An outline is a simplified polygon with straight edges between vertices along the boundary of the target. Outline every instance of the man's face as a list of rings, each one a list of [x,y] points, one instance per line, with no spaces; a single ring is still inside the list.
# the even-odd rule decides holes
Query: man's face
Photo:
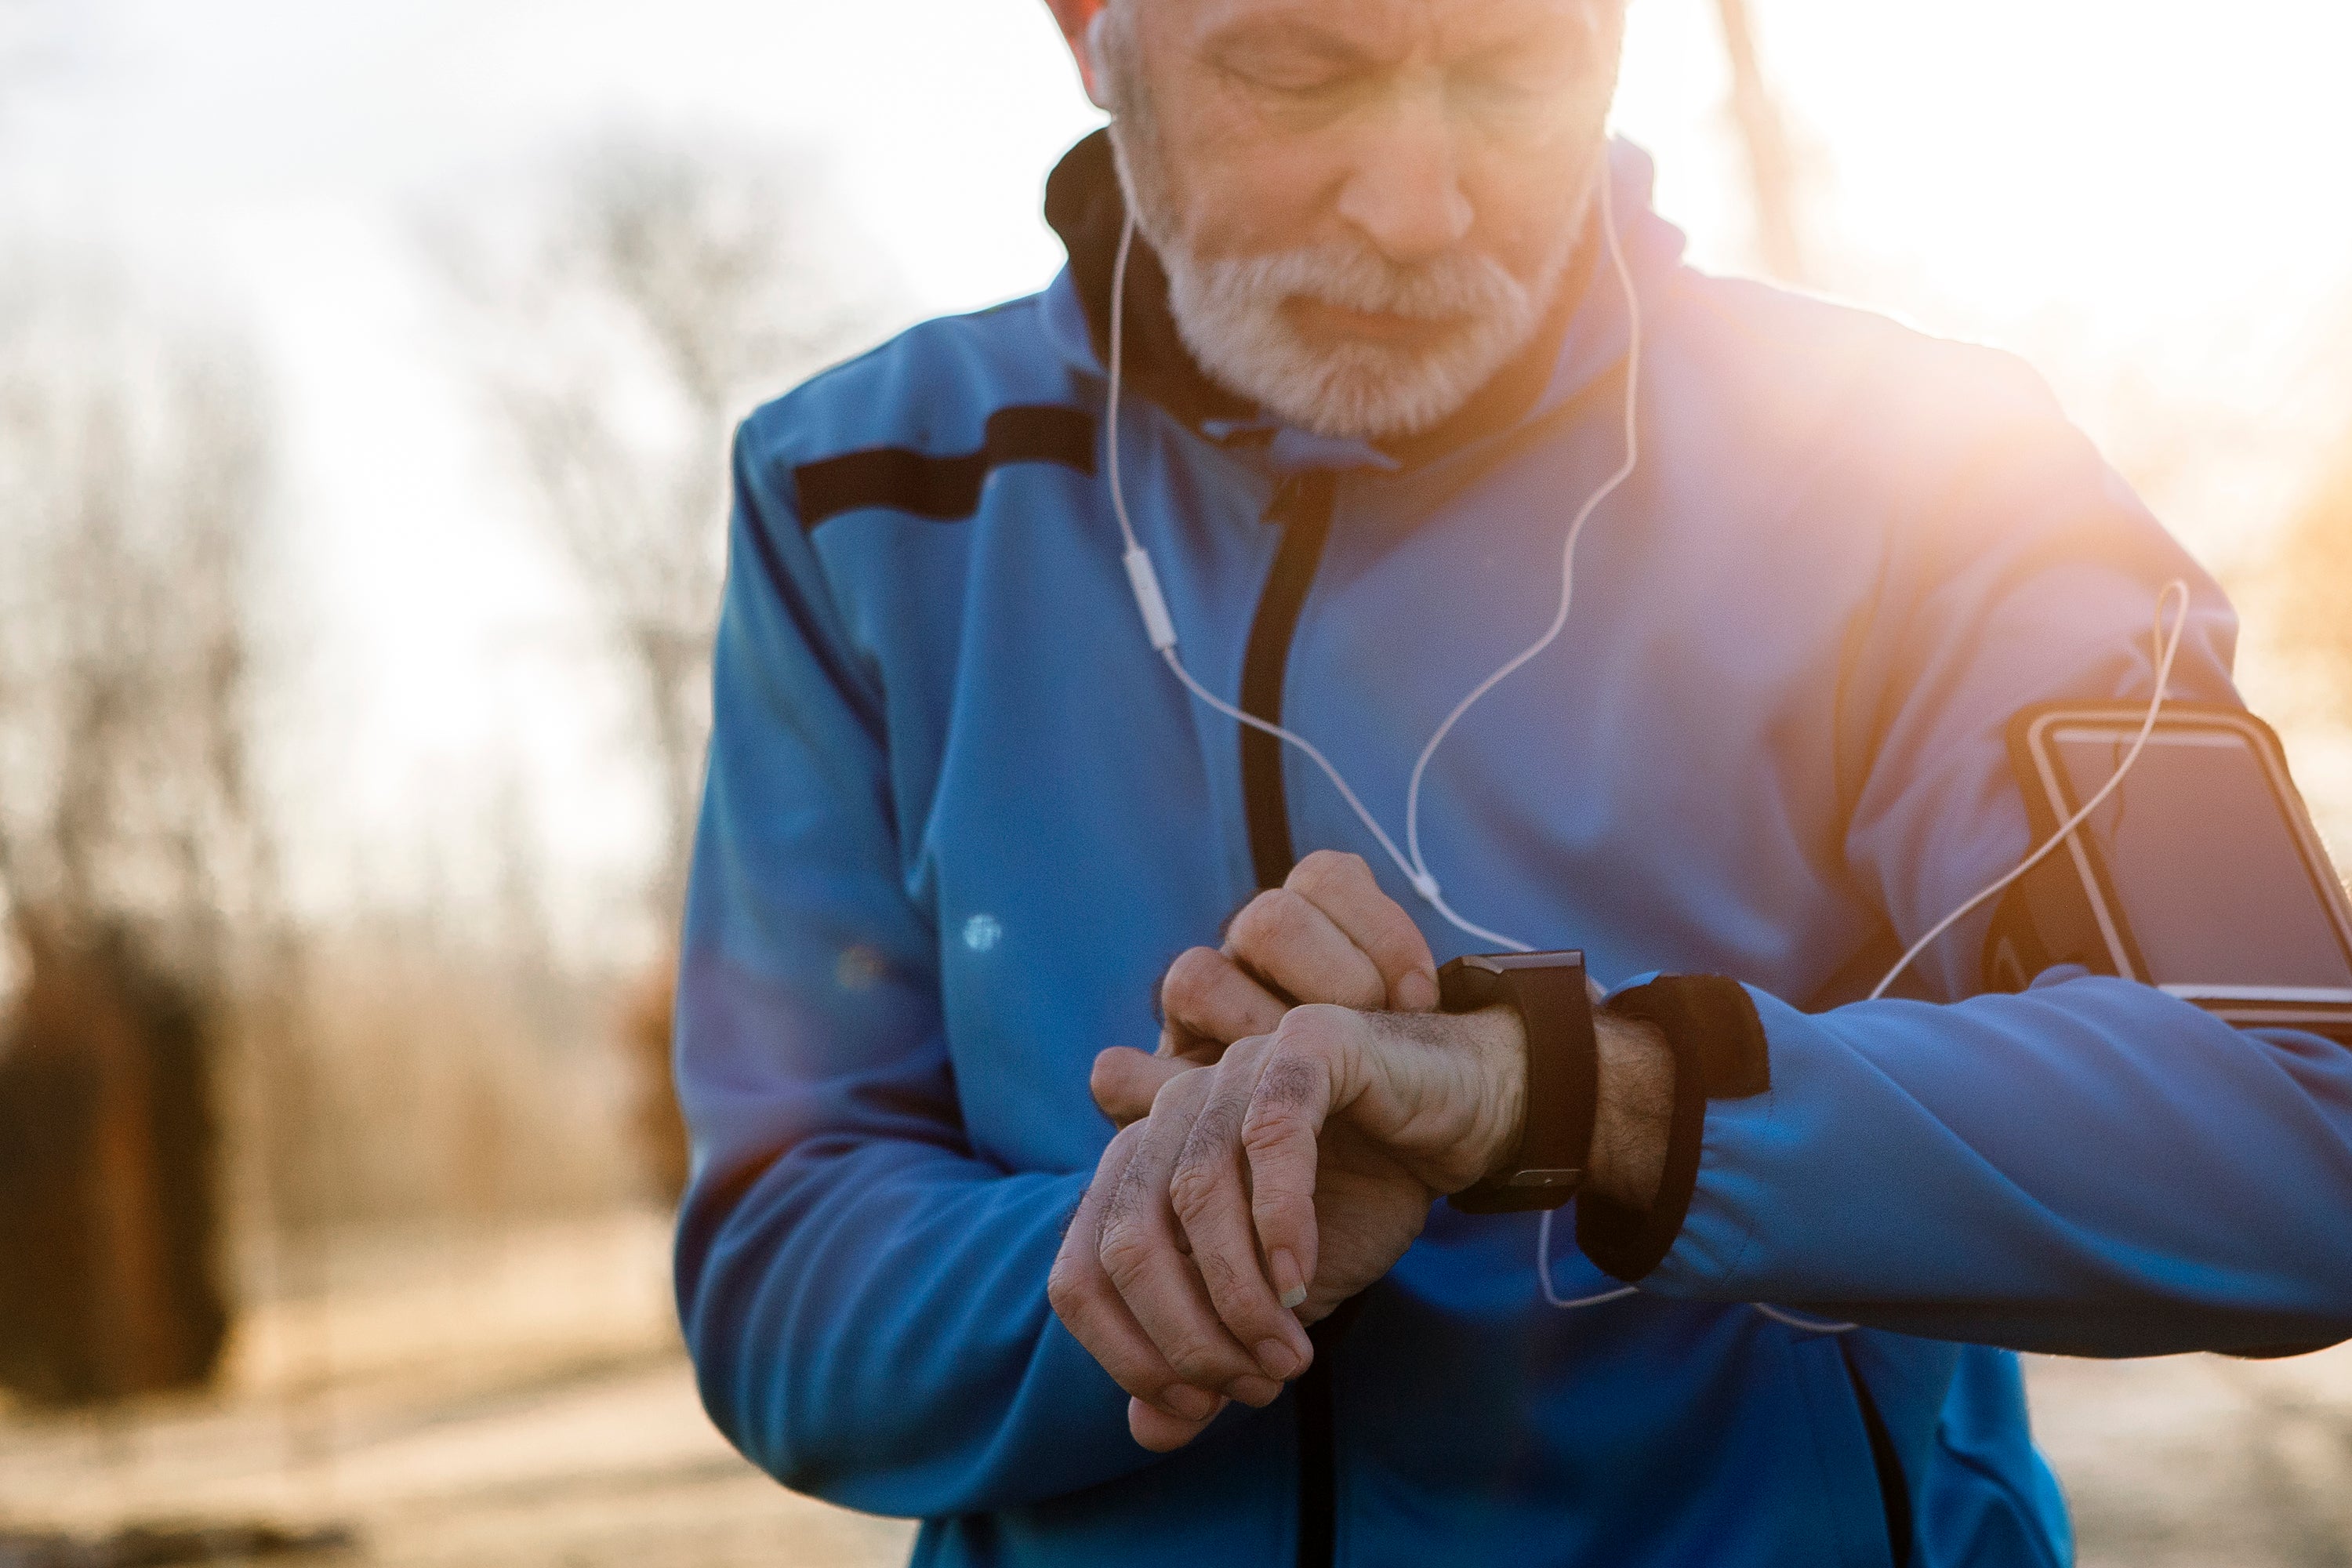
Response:
[[[1118,112],[1115,132],[1138,219],[1169,267],[1175,315],[1188,344],[1212,376],[1289,421],[1331,435],[1382,439],[1422,432],[1450,416],[1526,344],[1556,294],[1605,163],[1605,123],[1622,43],[1623,0],[1113,0],[1097,59]]]

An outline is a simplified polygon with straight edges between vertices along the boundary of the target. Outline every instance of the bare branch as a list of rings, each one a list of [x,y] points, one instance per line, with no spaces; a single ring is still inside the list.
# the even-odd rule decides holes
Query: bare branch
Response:
[[[483,357],[476,371],[541,518],[589,595],[607,645],[627,668],[637,698],[641,753],[655,773],[661,807],[661,861],[648,893],[665,925],[680,906],[708,724],[707,670],[722,575],[728,445],[733,423],[845,337],[861,311],[825,259],[842,248],[838,227],[823,220],[809,193],[777,176],[772,163],[642,140],[611,140],[581,154],[564,174],[560,198],[545,205],[501,260],[490,217],[427,236],[445,276],[473,308]]]

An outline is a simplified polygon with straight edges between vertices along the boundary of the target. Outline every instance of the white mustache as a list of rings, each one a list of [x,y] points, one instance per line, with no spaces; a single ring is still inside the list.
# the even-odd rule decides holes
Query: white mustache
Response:
[[[1326,244],[1255,257],[1215,260],[1204,267],[1206,291],[1226,302],[1304,299],[1349,310],[1433,324],[1518,317],[1528,309],[1528,289],[1498,264],[1482,256],[1451,256],[1412,267],[1402,267],[1357,246]]]

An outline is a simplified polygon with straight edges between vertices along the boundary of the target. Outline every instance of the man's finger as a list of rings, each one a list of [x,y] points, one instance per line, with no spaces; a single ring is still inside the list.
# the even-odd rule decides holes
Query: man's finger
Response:
[[[1203,1057],[1210,1060],[1234,1041],[1271,1033],[1290,1004],[1255,979],[1230,956],[1209,947],[1195,947],[1180,955],[1164,976],[1160,995],[1169,1035],[1163,1037],[1162,1053]]]
[[[1135,1140],[1132,1152],[1112,1188],[1103,1214],[1097,1253],[1113,1288],[1160,1354],[1185,1384],[1261,1407],[1278,1396],[1281,1386],[1225,1329],[1185,1247],[1168,1194],[1168,1179],[1215,1068],[1174,1079],[1155,1103],[1150,1116],[1120,1136]]]
[[[1286,1310],[1303,1304],[1318,1263],[1318,1236],[1314,1206],[1320,1133],[1333,1101],[1337,1058],[1346,1050],[1345,1031],[1358,1024],[1356,1016],[1338,1007],[1316,1006],[1294,1010],[1274,1038],[1243,1122],[1242,1140],[1251,1180],[1253,1219],[1273,1287]]]
[[[1360,856],[1319,849],[1302,859],[1287,878],[1285,887],[1307,900],[1369,958],[1386,984],[1385,1006],[1395,1011],[1427,1011],[1438,1005],[1436,964],[1425,938],[1406,910],[1383,891],[1368,864]]]
[[[1061,1321],[1123,1390],[1172,1423],[1195,1421],[1204,1425],[1223,1405],[1216,1395],[1184,1384],[1126,1308],[1097,1258],[1103,1205],[1139,1139],[1124,1132],[1111,1142],[1073,1222],[1049,1277],[1048,1298]]]
[[[1271,1041],[1253,1040],[1234,1046],[1215,1071],[1208,1097],[1194,1120],[1170,1181],[1171,1199],[1190,1244],[1192,1258],[1222,1321],[1270,1376],[1286,1382],[1302,1373],[1312,1361],[1313,1347],[1298,1319],[1282,1305],[1261,1260],[1244,1170],[1242,1131]]]
[[[1226,952],[1270,984],[1296,998],[1375,1011],[1387,1006],[1388,984],[1369,956],[1331,919],[1302,894],[1284,887],[1261,893],[1234,917],[1226,931]]]
[[[1220,1398],[1209,1415],[1196,1421],[1173,1416],[1140,1400],[1131,1398],[1129,1409],[1129,1423],[1131,1435],[1140,1447],[1156,1453],[1171,1453],[1193,1440],[1231,1402]]]
[[[1122,1130],[1150,1114],[1154,1100],[1166,1083],[1185,1071],[1202,1070],[1199,1064],[1187,1058],[1150,1055],[1131,1047],[1114,1047],[1097,1055],[1090,1075],[1090,1089],[1097,1105]]]

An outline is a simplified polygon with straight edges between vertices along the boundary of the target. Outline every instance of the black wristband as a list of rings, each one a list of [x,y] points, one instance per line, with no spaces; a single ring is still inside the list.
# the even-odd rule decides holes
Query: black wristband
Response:
[[[1673,1111],[1659,1192],[1646,1209],[1631,1208],[1596,1191],[1583,1195],[1578,1206],[1577,1237],[1580,1248],[1604,1271],[1629,1283],[1640,1280],[1661,1264],[1680,1235],[1696,1192],[1708,1106],[1713,1100],[1748,1098],[1770,1092],[1769,1046],[1753,1000],[1743,986],[1727,978],[1705,975],[1666,976],[1618,994],[1607,1007],[1612,1015],[1653,1023],[1663,1035],[1674,1060]]]
[[[1573,1199],[1585,1176],[1597,1110],[1598,1052],[1588,981],[1580,952],[1474,955],[1455,960],[1439,972],[1442,1009],[1458,1015],[1506,1004],[1519,1013],[1527,1041],[1527,1085],[1522,1134],[1509,1164],[1502,1173],[1451,1195],[1449,1202],[1463,1213],[1489,1214],[1555,1209]]]

